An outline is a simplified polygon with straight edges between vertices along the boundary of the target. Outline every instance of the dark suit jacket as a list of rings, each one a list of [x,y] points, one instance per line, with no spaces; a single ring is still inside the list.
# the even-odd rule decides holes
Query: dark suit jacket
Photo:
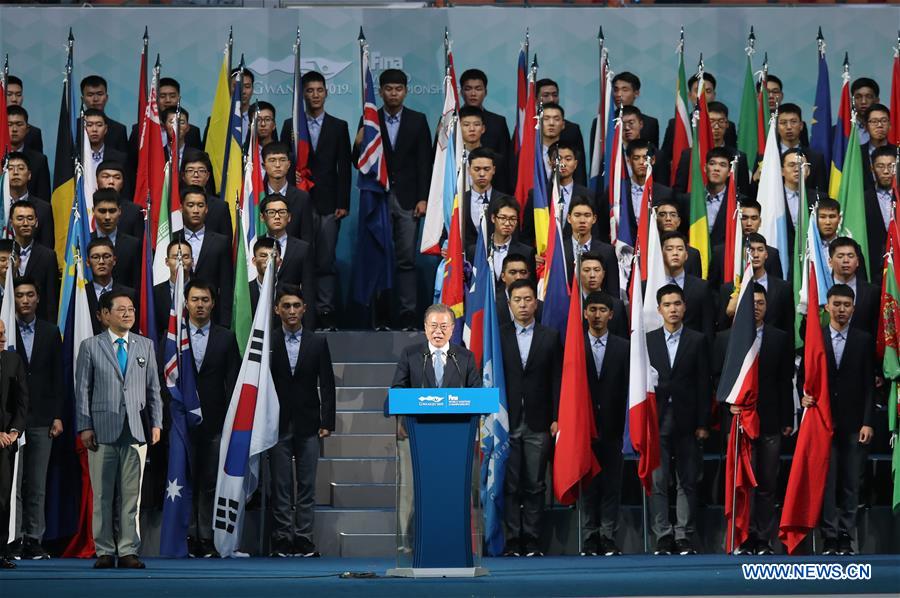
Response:
[[[433,159],[430,131],[425,114],[403,107],[396,139],[396,147],[392,146],[386,126],[384,107],[378,110],[381,132],[391,191],[395,194],[401,207],[406,210],[412,210],[419,201],[426,201],[428,196]],[[360,147],[354,145],[353,152],[354,161],[358,158]],[[360,120],[359,127],[363,126]]]
[[[157,341],[161,340],[167,329],[172,303],[172,298],[169,285],[168,280],[153,287],[154,299],[155,322],[157,327],[156,334]]]
[[[31,124],[30,123],[23,144],[25,149],[32,150],[43,154],[43,147],[42,132],[40,128]]]
[[[121,231],[117,230],[114,252],[116,257],[116,265],[113,270],[113,279],[130,288],[135,289],[140,288],[141,264],[141,241]],[[97,235],[95,231],[91,237],[96,239]]]
[[[315,243],[315,233],[313,204],[309,193],[289,184],[284,194],[287,201],[287,206],[291,216],[291,221],[286,228],[287,234],[307,242],[313,247]],[[268,181],[266,189],[268,195]]]
[[[62,347],[60,332],[56,325],[35,318],[33,344],[31,356],[29,361],[18,325],[16,329],[16,350],[26,370],[29,400],[27,427],[50,427],[54,419],[63,419],[63,402],[65,394],[63,386]]]
[[[687,249],[687,257],[685,263],[685,273],[697,277],[702,277],[702,263],[700,253],[696,248],[688,246]]]
[[[217,196],[209,195],[207,199],[208,213],[206,219],[206,230],[212,231],[220,234],[230,239],[234,236],[231,214],[228,204]]]
[[[437,387],[430,351],[427,341],[423,341],[409,346],[403,352],[397,364],[391,388],[430,388]],[[460,387],[473,388],[478,388],[482,387],[481,371],[475,361],[474,356],[470,351],[458,345],[448,344],[445,348],[448,352],[441,387],[448,388]]]
[[[709,266],[708,281],[713,289],[719,288],[723,284],[730,281],[725,281],[723,277],[724,276],[725,244],[718,244],[713,247]],[[768,257],[764,264],[766,272],[769,276],[785,280],[782,268],[778,249],[767,245]]]
[[[864,196],[867,230],[868,250],[867,263],[869,267],[869,280],[874,284],[881,286],[883,272],[881,266],[886,250],[887,233],[881,213],[876,191],[874,187],[865,191]]]
[[[507,255],[520,254],[525,258],[528,265],[532,280],[536,280],[535,270],[536,264],[535,258],[536,254],[535,248],[529,245],[516,241],[514,237],[509,243]],[[466,247],[465,259],[470,263],[474,264],[476,244],[472,243]],[[501,284],[499,277],[495,275],[494,280],[498,285],[498,293],[503,293],[505,289]],[[489,263],[492,267],[490,257],[491,248],[489,239],[488,251]]]
[[[325,112],[316,148],[311,150],[309,162],[314,185],[310,193],[315,210],[320,214],[333,214],[336,209],[350,209],[351,169],[351,150],[348,123]],[[290,146],[292,163],[296,164],[296,149],[292,134],[293,118],[287,118],[283,124],[280,139]]]
[[[575,183],[583,186],[587,184],[587,168],[586,166],[589,162],[589,157],[585,157],[585,152],[583,136],[579,125],[566,119],[565,126],[560,135],[560,140],[573,145],[578,151],[577,155],[581,157],[574,174],[574,179]]]
[[[40,300],[37,310],[37,318],[52,322],[57,321],[60,282],[57,258],[54,250],[34,242],[25,270],[24,275],[33,277],[39,286]]]
[[[684,319],[684,325],[688,328],[703,333],[711,341],[714,333],[715,319],[715,312],[712,292],[709,287],[708,282],[700,278],[685,274],[684,289],[686,308]]]
[[[41,198],[51,198],[52,194],[50,173],[47,158],[43,153],[25,148],[24,152],[28,159],[30,168],[31,178],[27,185],[29,194]]]
[[[702,334],[684,326],[673,363],[670,367],[663,327],[647,333],[647,345],[650,363],[657,371],[659,376],[656,391],[658,413],[661,421],[667,409],[674,408],[674,420],[676,432],[681,435],[692,434],[699,427],[709,427],[711,393],[709,353],[707,337]]]
[[[204,236],[199,256],[194,256],[194,264],[193,277],[213,284],[217,290],[217,297],[213,320],[217,323],[224,326],[230,326],[233,291],[234,268],[232,262],[231,245],[231,239],[213,231],[206,230]]]
[[[736,178],[738,194],[749,195],[751,192],[750,177],[748,165],[748,158],[745,153],[738,150],[734,147],[725,145],[725,149],[733,156],[738,155],[738,162],[736,168]],[[674,186],[675,190],[681,193],[687,193],[687,189],[689,184],[691,163],[691,149],[689,148],[682,152],[678,167]]]
[[[856,281],[856,291],[854,313],[850,323],[851,327],[866,331],[871,337],[875,338],[880,317],[881,288],[871,283],[864,282],[861,277],[861,272]]]
[[[667,123],[667,127],[665,133],[664,138],[656,164],[655,169],[654,176],[663,182],[669,181],[671,173],[671,164],[673,157],[674,131],[674,118],[670,118]],[[728,147],[737,147],[736,125],[733,121],[729,120],[727,129],[725,133],[724,144]]]
[[[514,191],[515,185],[515,174],[513,170],[518,166],[513,163],[511,137],[505,116],[485,110],[482,106],[485,127],[485,131],[480,140],[482,146],[491,149],[497,154],[496,171],[492,183],[494,187],[503,192],[510,193]]]
[[[130,197],[120,195],[119,202],[119,207],[121,213],[117,229],[122,232],[131,236],[142,242],[144,231],[144,216],[141,208],[132,201]]]
[[[620,289],[619,271],[617,258],[613,246],[598,239],[592,238],[590,244],[590,252],[597,253],[601,256],[606,273],[603,283],[603,290],[614,297],[619,297]],[[575,259],[571,236],[563,237],[563,247],[565,254],[567,269],[567,280],[570,280],[575,268]]]
[[[235,336],[231,330],[215,324],[211,324],[203,361],[199,370],[195,367],[196,383],[203,416],[201,428],[208,436],[221,434],[227,412],[241,364],[241,358]]]
[[[763,333],[759,355],[758,381],[759,385],[759,395],[756,409],[759,416],[761,433],[767,435],[780,434],[783,428],[793,426],[794,411],[792,385],[793,371],[793,354],[791,338],[793,331],[785,332],[766,324],[763,328]],[[722,372],[731,330],[725,330],[717,334],[713,358],[714,362],[714,378],[718,381]]]
[[[277,276],[278,283],[299,284],[302,288],[307,305],[307,310],[303,318],[303,323],[306,328],[311,330],[315,328],[315,299],[317,292],[317,280],[315,266],[315,257],[313,249],[307,242],[288,236],[286,249],[282,259],[282,263]],[[257,286],[255,280],[251,282],[251,286]]]
[[[23,362],[17,353],[5,350],[0,352],[0,430],[7,433],[12,429],[17,429],[20,433],[25,431],[29,406],[29,397],[26,372]]]
[[[795,311],[793,291],[791,283],[769,276],[766,296],[767,302],[766,315],[764,319],[765,323],[788,334],[794,334],[794,319]],[[718,327],[720,331],[731,327],[733,318],[726,315],[726,309],[731,295],[734,289],[734,282],[721,285],[719,292],[718,311]]]
[[[553,329],[535,322],[531,346],[526,363],[523,368],[516,337],[517,333],[514,322],[500,327],[500,337],[506,385],[510,430],[514,429],[523,421],[532,432],[548,432],[552,422],[557,421],[562,370],[563,349],[558,333]]]
[[[585,332],[584,341],[586,357],[588,385],[593,405],[595,409],[594,416],[599,441],[619,440],[623,436],[625,416],[628,403],[629,375],[629,358],[630,342],[611,334],[607,336],[606,348],[599,376],[596,367],[591,346],[594,338]]]
[[[655,148],[659,151],[659,121],[654,117],[642,113],[643,126],[641,132],[640,139],[652,142]],[[595,116],[592,121],[589,140],[590,153],[584,159],[589,163],[594,151],[594,141],[596,133],[597,119]]]
[[[605,195],[603,198],[597,198],[593,192],[585,186],[573,183],[572,190],[572,200],[579,198],[588,199],[598,219],[592,228],[592,236],[597,239],[608,242],[610,238],[609,210]],[[533,190],[530,189],[522,217],[521,241],[534,245],[535,239],[533,202]],[[565,218],[563,224],[563,235],[571,235],[571,226]],[[548,183],[548,192],[550,187]]]
[[[92,283],[88,282],[86,289],[86,295],[91,317],[93,332],[95,336],[104,330],[103,329],[98,315],[99,311],[99,301]],[[112,291],[115,292],[123,291],[129,293],[136,303],[138,298],[133,288],[117,283],[113,278]],[[139,313],[136,311],[134,324],[132,330],[136,333],[139,323]],[[164,323],[168,323],[167,317]]]
[[[875,344],[872,336],[850,325],[846,340],[840,367],[837,367],[831,338],[830,325],[823,328],[825,352],[828,365],[828,377],[833,425],[836,434],[848,434],[858,432],[863,425],[873,426],[874,414],[874,379],[877,373],[875,358]],[[804,366],[802,362],[798,372],[798,389],[801,395],[804,381]]]
[[[55,249],[55,229],[52,209],[50,203],[42,198],[34,196],[30,192],[26,198],[34,204],[37,218],[38,224],[34,234],[36,242],[41,245],[50,249]]]
[[[326,338],[303,329],[301,336],[299,355],[293,374],[285,345],[283,328],[274,328],[271,337],[271,371],[280,405],[280,429],[282,434],[290,430],[297,436],[306,437],[318,434],[318,430],[323,428],[331,431],[335,430],[335,414],[336,396],[334,374],[328,344]]]

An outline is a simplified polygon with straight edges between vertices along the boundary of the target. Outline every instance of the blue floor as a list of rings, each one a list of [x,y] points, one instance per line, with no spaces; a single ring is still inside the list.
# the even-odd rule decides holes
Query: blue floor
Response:
[[[140,596],[176,596],[192,598],[235,596],[254,598],[307,595],[348,596],[424,596],[428,598],[447,596],[616,596],[818,594],[844,595],[870,593],[897,594],[900,589],[900,555],[867,555],[852,557],[747,558],[711,555],[660,557],[638,555],[607,558],[550,557],[538,559],[484,559],[491,576],[474,579],[402,579],[382,577],[392,563],[384,559],[271,559],[179,560],[147,559],[146,571],[107,570],[94,572],[91,560],[20,561],[16,571],[0,571],[0,597],[113,596],[136,598]],[[871,581],[744,581],[739,564],[752,562],[833,563],[872,563]],[[344,571],[371,571],[379,576],[374,579],[340,579]]]

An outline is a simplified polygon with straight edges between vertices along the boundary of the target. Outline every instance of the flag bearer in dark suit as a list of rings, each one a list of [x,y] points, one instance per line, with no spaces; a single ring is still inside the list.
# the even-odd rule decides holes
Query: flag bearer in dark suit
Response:
[[[110,188],[94,192],[94,205],[93,212],[96,225],[96,232],[92,234],[96,238],[109,238],[113,245],[116,262],[112,272],[113,278],[118,282],[133,289],[139,288],[140,282],[142,257],[141,252],[141,239],[136,238],[119,229],[119,224],[121,213],[118,194]]]
[[[657,370],[659,376],[656,391],[657,408],[659,413],[660,465],[652,474],[652,492],[649,503],[651,527],[657,538],[656,554],[695,554],[692,542],[696,528],[697,500],[698,492],[696,487],[702,462],[702,443],[708,436],[710,409],[709,351],[707,336],[688,327],[684,322],[686,307],[685,292],[677,284],[666,284],[657,291],[658,309],[664,320],[664,326],[647,334],[647,347],[651,366]],[[678,493],[676,507],[677,523],[673,526],[669,519],[669,503],[670,461],[674,456]]]
[[[606,277],[605,263],[599,253],[588,252],[581,255],[579,275],[583,298],[587,298],[590,294],[603,291],[604,281]],[[628,321],[628,315],[623,301],[620,298],[607,294],[612,303],[613,316],[608,323],[608,330],[613,334],[622,338],[630,338],[630,329]],[[585,326],[589,323],[586,317]]]
[[[611,334],[609,328],[610,321],[614,318],[613,298],[603,292],[593,292],[588,295],[584,303],[584,317],[589,326],[584,338],[588,380],[598,437],[593,443],[593,450],[601,466],[601,472],[590,481],[583,494],[585,522],[582,534],[582,554],[612,556],[622,554],[614,541],[621,498],[623,429],[628,400],[629,370],[629,341]]]
[[[283,284],[277,290],[275,310],[281,321],[281,329],[272,335],[271,371],[280,405],[279,443],[270,450],[273,485],[273,527],[271,556],[289,556],[314,557],[319,556],[312,538],[314,520],[316,471],[320,449],[320,438],[328,437],[335,427],[335,383],[331,358],[326,338],[303,329],[302,317],[306,307],[303,292],[298,285]],[[292,504],[294,474],[297,481],[296,502]],[[296,470],[292,471],[292,459],[296,460]]]
[[[10,513],[10,498],[13,485],[13,468],[19,434],[25,431],[29,400],[25,369],[19,356],[13,352],[5,351],[6,341],[5,325],[0,320],[0,521],[8,522]],[[4,523],[0,528],[0,546],[4,550],[0,554],[5,555],[8,537],[8,525]],[[13,569],[17,566],[4,556],[0,556],[0,569]]]
[[[35,235],[38,224],[36,208],[29,200],[15,202],[10,208],[10,217],[17,254],[16,271],[17,276],[31,275],[37,283],[43,300],[39,305],[37,317],[50,321],[56,321],[58,308],[59,274],[56,254],[54,250],[43,246],[35,242]]]
[[[773,555],[770,540],[777,525],[777,514],[775,504],[780,463],[781,436],[788,437],[793,433],[793,397],[791,388],[793,373],[792,330],[786,331],[765,323],[767,314],[767,289],[758,282],[753,284],[754,302],[754,315],[757,333],[761,338],[758,371],[758,401],[755,406],[760,420],[760,436],[753,444],[753,470],[758,484],[753,493],[752,513],[750,535],[747,541],[738,548],[738,554],[748,554]],[[717,335],[713,357],[715,378],[720,378],[731,330],[724,330]],[[739,413],[742,407],[731,405],[722,429],[730,429],[730,417]]]
[[[822,508],[822,533],[824,537],[823,555],[854,555],[851,538],[856,530],[860,480],[874,433],[874,381],[876,374],[874,338],[867,332],[852,325],[855,308],[853,291],[847,284],[837,283],[828,290],[826,308],[831,322],[823,328],[825,352],[827,361],[833,432],[830,457]],[[816,402],[811,396],[803,394],[800,405],[805,408],[816,408]],[[798,388],[802,388],[803,381],[798,378]],[[804,372],[801,364],[799,371]]]
[[[613,246],[609,243],[593,236],[592,230],[597,220],[597,215],[593,203],[586,198],[576,197],[570,202],[567,220],[571,227],[571,235],[563,235],[563,248],[567,266],[567,272],[573,272],[578,255],[588,252],[598,253],[603,261],[606,274],[603,285],[603,290],[614,297],[620,294],[620,285],[618,261]]]
[[[53,441],[63,430],[62,350],[60,333],[56,325],[35,318],[40,298],[37,284],[30,277],[21,277],[15,281],[15,303],[17,326],[15,333],[15,349],[25,366],[29,396],[29,406],[26,424],[28,432],[27,443],[21,447],[17,509],[17,539],[21,539],[21,556],[26,559],[45,559],[50,557],[40,544],[45,530],[44,507],[48,464]]]
[[[709,288],[708,282],[698,277],[685,272],[685,262],[688,255],[687,249],[688,245],[686,237],[678,231],[665,233],[661,237],[661,241],[667,281],[676,285],[683,290],[686,308],[683,318],[684,325],[691,329],[705,334],[710,341],[713,337],[715,316],[712,294]]]
[[[221,434],[226,414],[241,364],[241,360],[235,335],[230,329],[212,323],[211,318],[216,299],[215,290],[210,283],[194,279],[185,286],[185,304],[189,319],[188,330],[195,369],[197,391],[201,406],[203,418],[199,426],[189,428],[192,454],[190,468],[193,477],[194,503],[192,526],[196,530],[194,536],[197,543],[192,551],[195,556],[209,557],[217,555],[213,543],[212,519]]]
[[[829,259],[829,264],[832,270],[835,284],[846,284],[853,292],[854,308],[850,326],[864,331],[874,338],[877,333],[878,323],[881,316],[880,311],[881,289],[877,286],[866,281],[859,271],[862,258],[862,253],[858,243],[849,237],[837,237],[828,245]],[[882,260],[880,260],[874,267],[881,269]]]
[[[103,237],[92,239],[87,248],[87,262],[92,275],[92,282],[87,285],[86,296],[92,320],[93,332],[98,335],[104,327],[100,314],[100,297],[108,292],[115,291],[125,292],[130,296],[134,296],[134,289],[121,284],[113,278],[112,273],[116,264],[116,259],[113,245],[109,238]],[[135,316],[135,322],[139,319]]]
[[[160,340],[167,330],[169,315],[172,306],[175,280],[179,263],[179,252],[180,254],[180,264],[183,270],[184,280],[189,282],[192,266],[192,259],[191,246],[184,241],[176,238],[167,244],[166,264],[170,272],[170,280],[157,284],[153,287],[156,327],[156,340]]]
[[[556,434],[562,367],[563,348],[557,332],[536,322],[534,315],[537,308],[536,287],[530,280],[519,280],[509,286],[509,304],[514,321],[503,326],[500,332],[509,411],[509,456],[506,464],[504,521],[506,532],[506,556],[543,556],[538,543],[540,536],[545,497],[545,473],[552,435]]]

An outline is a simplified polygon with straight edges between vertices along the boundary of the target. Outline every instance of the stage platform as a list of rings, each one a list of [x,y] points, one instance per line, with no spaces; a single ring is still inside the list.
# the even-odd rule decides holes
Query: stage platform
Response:
[[[324,558],[320,559],[147,559],[146,571],[117,570],[93,571],[92,560],[19,561],[18,570],[0,572],[0,596],[125,596],[129,598],[170,596],[195,598],[233,596],[275,598],[283,596],[387,596],[394,598],[409,596],[447,597],[468,596],[774,596],[799,595],[845,596],[858,594],[896,596],[900,590],[900,555],[864,555],[853,557],[731,557],[723,555],[668,556],[631,555],[618,557],[559,557],[484,559],[491,576],[474,579],[404,579],[383,577],[393,562],[387,559]],[[872,564],[870,581],[839,580],[746,581],[740,565],[750,563]],[[341,578],[345,572],[374,573],[374,578]]]

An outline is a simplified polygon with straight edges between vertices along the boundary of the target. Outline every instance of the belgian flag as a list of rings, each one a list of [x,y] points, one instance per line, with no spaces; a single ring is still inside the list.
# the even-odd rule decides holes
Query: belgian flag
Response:
[[[72,57],[73,39],[70,31],[69,50],[60,107],[53,178],[53,189],[51,198],[55,235],[54,246],[60,270],[64,268],[68,227],[75,194],[75,161],[74,126],[72,105]]]

